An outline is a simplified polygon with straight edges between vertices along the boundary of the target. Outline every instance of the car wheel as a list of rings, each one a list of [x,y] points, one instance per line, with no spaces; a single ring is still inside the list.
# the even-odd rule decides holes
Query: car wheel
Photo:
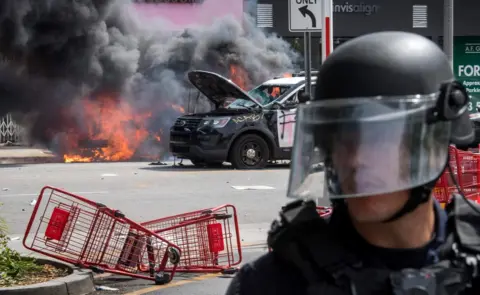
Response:
[[[270,155],[269,147],[265,140],[261,137],[257,135],[253,134],[248,134],[239,138],[234,144],[231,151],[230,156],[230,161],[233,167],[237,169],[261,169],[265,167],[268,163]]]

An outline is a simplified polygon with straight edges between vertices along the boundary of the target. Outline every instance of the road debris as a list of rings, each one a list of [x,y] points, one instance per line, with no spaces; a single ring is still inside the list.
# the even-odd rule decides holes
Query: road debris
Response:
[[[239,190],[273,190],[274,188],[274,187],[259,185],[253,186],[232,186],[232,188]]]
[[[159,161],[155,162],[153,162],[148,165],[163,165],[161,166],[169,165],[167,163]]]
[[[98,291],[116,291],[120,290],[118,288],[114,288],[106,286],[95,286],[95,289]]]

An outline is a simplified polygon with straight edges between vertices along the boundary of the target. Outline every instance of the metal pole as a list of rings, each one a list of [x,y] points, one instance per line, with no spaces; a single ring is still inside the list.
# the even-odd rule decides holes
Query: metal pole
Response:
[[[447,56],[453,70],[453,65],[454,31],[454,0],[444,0],[444,31],[443,36],[444,34],[443,46],[444,51]]]
[[[305,78],[306,82],[305,93],[309,95],[310,97],[311,93],[311,32],[305,32],[304,35],[304,50],[305,70]]]

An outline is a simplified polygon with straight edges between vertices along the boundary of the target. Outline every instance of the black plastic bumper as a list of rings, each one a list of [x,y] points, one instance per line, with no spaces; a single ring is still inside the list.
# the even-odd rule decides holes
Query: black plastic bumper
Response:
[[[200,159],[206,161],[218,162],[221,161],[223,162],[227,160],[228,154],[228,149],[217,149],[213,150],[209,149],[208,150],[196,145],[170,144],[170,151],[175,157],[187,159]]]

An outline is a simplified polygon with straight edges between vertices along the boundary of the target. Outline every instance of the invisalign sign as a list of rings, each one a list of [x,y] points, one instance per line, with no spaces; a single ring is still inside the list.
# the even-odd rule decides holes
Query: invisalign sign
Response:
[[[366,15],[370,15],[378,12],[379,8],[379,5],[366,4],[362,2],[358,4],[350,4],[349,2],[345,2],[342,4],[335,4],[333,5],[333,9],[335,13],[357,13]]]

